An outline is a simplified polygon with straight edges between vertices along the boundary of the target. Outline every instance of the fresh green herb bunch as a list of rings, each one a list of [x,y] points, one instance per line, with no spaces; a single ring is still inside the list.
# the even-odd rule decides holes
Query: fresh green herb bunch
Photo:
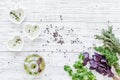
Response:
[[[98,51],[105,56],[108,61],[109,65],[114,66],[115,69],[119,76],[120,74],[120,66],[118,62],[118,58],[117,54],[119,54],[120,56],[120,42],[118,38],[116,38],[112,31],[112,26],[110,26],[109,25],[108,30],[102,29],[102,35],[95,35],[95,38],[99,40],[102,40],[103,42],[103,46],[97,47],[95,47],[95,50]]]
[[[73,71],[71,67],[67,65],[64,66],[64,70],[67,71],[72,78],[72,80],[96,80],[96,78],[93,73],[83,66],[83,61],[84,57],[83,54],[80,54],[78,62],[77,60],[73,66],[75,69],[75,71]]]
[[[118,38],[116,38],[112,31],[112,26],[110,26],[109,25],[108,30],[102,29],[102,35],[95,35],[95,38],[99,40],[102,40],[104,44],[104,46],[108,48],[112,51],[116,51],[119,55],[120,53],[120,42]]]

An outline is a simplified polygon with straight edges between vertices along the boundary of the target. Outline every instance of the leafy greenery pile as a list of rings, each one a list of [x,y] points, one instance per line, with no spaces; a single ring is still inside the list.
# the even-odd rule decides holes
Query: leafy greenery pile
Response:
[[[76,69],[75,70],[74,72],[71,67],[67,65],[64,66],[64,70],[67,71],[72,78],[72,80],[96,80],[96,78],[93,73],[83,66],[83,62],[84,58],[83,54],[80,54],[79,56],[79,60],[75,62],[76,63],[72,66]]]

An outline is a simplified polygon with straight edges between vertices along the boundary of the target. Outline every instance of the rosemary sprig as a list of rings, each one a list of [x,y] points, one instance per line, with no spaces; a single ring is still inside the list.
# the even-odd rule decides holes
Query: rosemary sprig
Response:
[[[110,26],[109,25],[108,30],[102,29],[102,35],[95,35],[96,39],[102,40],[104,44],[104,46],[109,48],[110,50],[118,52],[119,55],[120,53],[120,43],[119,39],[115,37],[115,36],[112,32],[112,26]]]
[[[17,21],[20,21],[20,19],[14,12],[10,12],[10,15],[13,15]]]

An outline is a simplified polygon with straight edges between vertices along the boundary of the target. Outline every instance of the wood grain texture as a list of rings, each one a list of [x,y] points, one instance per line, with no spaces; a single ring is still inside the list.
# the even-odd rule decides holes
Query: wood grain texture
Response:
[[[89,51],[91,50],[88,50],[96,44],[101,46],[101,42],[94,39],[94,35],[100,33],[100,29],[105,28],[109,25],[113,25],[114,31],[115,34],[116,32],[116,36],[120,38],[120,0],[18,0],[19,1],[18,5],[22,7],[23,7],[24,11],[25,11],[26,17],[24,21],[21,25],[17,25],[11,22],[8,18],[8,10],[13,8],[17,5],[13,4],[16,0],[0,0],[0,26],[1,24],[0,31],[0,76],[2,80],[40,80],[38,79],[45,80],[70,80],[70,77],[63,70],[63,66],[66,64],[73,64],[73,63],[76,59],[79,53],[80,52],[84,50]],[[24,59],[30,54],[32,54],[35,53],[39,54],[43,56],[46,62],[46,68],[44,72],[40,76],[36,77],[32,77],[26,74],[23,67],[24,61]],[[41,33],[39,37],[33,41],[29,40],[24,34],[22,30],[23,30],[23,25],[28,22],[37,23],[39,23],[42,28]],[[18,52],[13,51],[9,51],[6,46],[7,43],[9,39],[18,34],[21,35],[24,39],[25,44],[24,45],[22,51]],[[64,41],[64,44],[58,44],[57,41],[54,41],[53,33],[55,32],[56,28],[57,25],[57,29],[63,29],[58,31],[59,33],[62,37]],[[50,32],[48,35],[45,28],[49,28]],[[77,39],[78,37],[79,41],[75,43],[71,43]],[[103,79],[97,79],[100,80],[104,80],[104,76]],[[97,76],[99,75],[96,72]]]

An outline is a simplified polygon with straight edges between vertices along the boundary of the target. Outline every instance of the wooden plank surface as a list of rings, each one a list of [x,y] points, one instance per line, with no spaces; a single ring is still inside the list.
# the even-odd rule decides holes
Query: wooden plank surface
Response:
[[[63,70],[63,66],[66,64],[73,64],[73,63],[76,59],[79,53],[80,52],[84,50],[87,51],[96,44],[101,46],[101,42],[94,39],[94,35],[100,33],[100,29],[105,28],[109,25],[113,25],[114,31],[115,34],[116,32],[116,36],[120,38],[120,0],[0,0],[0,26],[1,24],[0,31],[0,76],[2,80],[33,80],[39,80],[37,79],[46,80],[70,80],[70,77]],[[45,59],[47,65],[45,70],[41,76],[36,77],[32,77],[26,74],[23,67],[24,60],[26,56],[35,53],[42,55]],[[18,5],[24,9],[26,15],[25,19],[23,23],[19,25],[12,23],[8,18],[8,10],[11,9],[17,5],[12,3],[16,2],[14,1],[19,1]],[[36,39],[32,41],[30,40],[24,35],[23,30],[23,25],[28,22],[41,24],[39,25],[42,27],[40,36]],[[8,41],[9,40],[14,36],[20,34],[24,39],[24,47],[23,45],[22,51],[17,52],[8,50],[7,46],[6,45]],[[59,36],[57,41],[54,40],[53,34],[56,30],[57,28],[59,35],[61,35],[64,42],[63,44],[60,44],[59,41],[61,37],[60,38]],[[104,76],[103,79],[97,79],[100,80],[104,80]]]

